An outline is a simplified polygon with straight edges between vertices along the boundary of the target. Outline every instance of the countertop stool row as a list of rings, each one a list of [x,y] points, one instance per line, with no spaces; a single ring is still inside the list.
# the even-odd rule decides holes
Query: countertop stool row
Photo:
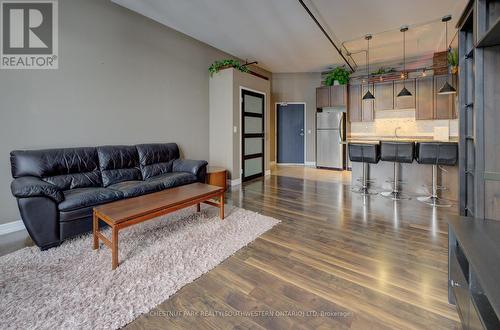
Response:
[[[438,196],[438,191],[441,187],[437,186],[437,176],[438,166],[443,165],[455,165],[458,158],[458,144],[451,142],[438,142],[388,141],[382,141],[375,143],[349,143],[348,146],[349,157],[352,162],[357,162],[362,163],[363,167],[361,182],[360,186],[354,188],[353,192],[365,195],[378,194],[369,189],[370,181],[368,177],[369,164],[376,164],[380,161],[393,162],[393,171],[392,190],[381,192],[380,194],[393,200],[409,199],[409,196],[403,194],[400,188],[401,183],[399,169],[401,163],[412,163],[415,158],[419,164],[432,165],[432,191],[430,196],[426,196],[418,197],[417,200],[436,207],[448,207],[452,205],[446,202]]]

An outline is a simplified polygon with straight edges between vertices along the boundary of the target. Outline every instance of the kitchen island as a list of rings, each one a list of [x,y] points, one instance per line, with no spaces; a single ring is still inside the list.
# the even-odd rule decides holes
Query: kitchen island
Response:
[[[412,197],[429,195],[431,189],[432,173],[432,166],[423,164],[417,164],[416,159],[411,163],[403,163],[399,164],[401,185],[400,188],[402,192]],[[380,161],[376,164],[370,164],[368,171],[368,178],[372,181],[371,188],[378,192],[391,190],[394,173],[393,162]],[[454,166],[440,166],[438,173],[438,185],[446,187],[448,189],[440,191],[441,197],[456,202],[458,199],[458,163]],[[438,142],[431,137],[417,136],[400,136],[396,137],[384,136],[349,136],[346,143],[370,143],[379,144],[383,141],[410,142]],[[353,162],[349,162],[349,166],[352,170],[352,182],[353,186],[358,184],[358,179],[362,178],[362,163]],[[458,138],[450,138],[449,142],[458,142]]]

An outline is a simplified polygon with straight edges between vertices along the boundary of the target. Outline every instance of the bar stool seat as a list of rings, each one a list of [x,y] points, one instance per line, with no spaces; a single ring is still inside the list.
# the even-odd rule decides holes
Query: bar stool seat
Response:
[[[452,204],[439,202],[443,199],[438,196],[437,190],[438,192],[437,178],[438,166],[443,165],[451,166],[455,165],[458,159],[458,144],[454,142],[419,142],[417,145],[417,162],[420,164],[425,164],[432,165],[432,192],[430,196],[424,196],[416,198],[420,201],[435,207],[450,207]]]
[[[349,157],[352,162],[358,162],[363,163],[362,185],[358,188],[352,191],[364,195],[377,194],[370,191],[368,185],[368,164],[375,164],[379,162],[380,158],[380,145],[377,143],[349,143],[348,145]]]
[[[400,183],[399,164],[402,163],[412,163],[414,158],[415,152],[415,142],[385,141],[381,141],[381,160],[384,161],[393,162],[394,171],[393,186],[391,191],[382,192],[381,195],[388,197],[394,200],[406,199],[410,199],[409,197],[401,193],[399,187]]]

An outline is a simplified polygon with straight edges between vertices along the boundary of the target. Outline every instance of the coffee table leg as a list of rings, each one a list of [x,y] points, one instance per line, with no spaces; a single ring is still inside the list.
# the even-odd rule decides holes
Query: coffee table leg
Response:
[[[99,221],[98,217],[94,211],[93,213],[93,249],[95,250],[99,248],[98,238],[97,233],[99,230]]]
[[[201,206],[199,202],[197,205],[197,212],[200,212],[201,210]]]
[[[220,202],[219,200],[220,206],[220,217],[222,221],[224,218],[224,193],[225,192],[221,193],[220,198]]]
[[[118,266],[118,230],[116,227],[112,227],[112,270],[115,270]]]

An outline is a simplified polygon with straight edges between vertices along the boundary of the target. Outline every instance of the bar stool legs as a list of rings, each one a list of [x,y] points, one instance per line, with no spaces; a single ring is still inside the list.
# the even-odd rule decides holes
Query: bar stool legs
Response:
[[[374,192],[373,192],[369,190],[367,175],[368,177],[368,163],[364,162],[363,163],[362,178],[361,183],[361,187],[357,188],[354,188],[352,191],[359,194],[364,195],[374,195],[378,193]]]
[[[380,192],[382,196],[390,198],[395,201],[403,199],[410,199],[410,197],[404,194],[399,191],[399,163],[394,162],[393,164],[394,168],[393,173],[394,171],[394,176],[393,187],[391,191]]]
[[[423,202],[434,207],[451,207],[452,205],[448,203],[439,202],[444,200],[443,199],[439,197],[437,192],[438,188],[437,183],[437,175],[438,165],[432,165],[432,192],[430,196],[420,197],[417,198],[418,201]]]

